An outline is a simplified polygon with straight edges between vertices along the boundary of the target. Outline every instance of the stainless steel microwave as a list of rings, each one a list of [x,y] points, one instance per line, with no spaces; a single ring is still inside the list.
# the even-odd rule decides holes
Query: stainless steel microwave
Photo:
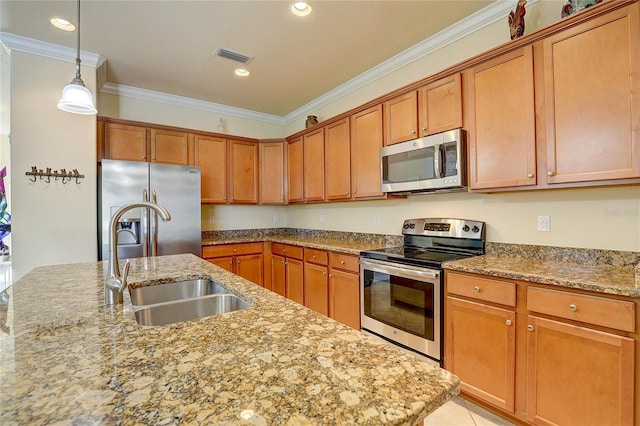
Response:
[[[464,153],[464,132],[461,128],[453,130],[413,140],[384,147],[381,150],[382,192],[408,194],[441,191],[465,190],[466,180]]]

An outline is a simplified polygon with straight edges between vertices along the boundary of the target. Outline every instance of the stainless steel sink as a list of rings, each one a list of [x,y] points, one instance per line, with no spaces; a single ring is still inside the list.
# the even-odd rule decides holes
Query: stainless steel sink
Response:
[[[135,316],[138,324],[145,326],[154,326],[163,325],[192,320],[219,314],[232,312],[247,308],[251,305],[249,303],[232,294],[218,294],[216,295],[205,296],[192,299],[145,306],[135,311]]]
[[[143,305],[150,305],[160,303],[190,299],[213,294],[218,294],[229,293],[226,289],[209,279],[195,279],[141,287],[133,289],[129,288],[132,303],[135,309]]]

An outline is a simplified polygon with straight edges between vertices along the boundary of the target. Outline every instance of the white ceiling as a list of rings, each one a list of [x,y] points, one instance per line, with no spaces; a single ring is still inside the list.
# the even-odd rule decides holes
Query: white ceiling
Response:
[[[284,116],[379,64],[491,4],[495,0],[351,1],[310,0],[314,12],[306,17],[296,17],[289,10],[292,1],[231,1],[149,1],[83,0],[81,4],[81,50],[96,53],[107,59],[107,79],[109,83],[145,89],[280,116]],[[76,23],[76,1],[0,0],[0,31],[76,49],[76,33],[67,33],[53,28],[48,21],[55,15]],[[218,46],[230,49],[255,58],[246,66],[252,76],[242,79],[232,73],[241,64],[212,55]]]

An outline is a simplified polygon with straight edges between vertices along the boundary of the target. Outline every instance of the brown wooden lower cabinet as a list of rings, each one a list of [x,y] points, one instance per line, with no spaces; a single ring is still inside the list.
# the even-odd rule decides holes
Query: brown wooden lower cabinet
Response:
[[[262,286],[264,282],[263,277],[264,264],[263,247],[263,243],[243,243],[239,244],[230,244],[202,247],[203,258],[208,261],[259,285]]]
[[[291,245],[276,243],[271,243],[271,285],[273,291],[298,303],[303,304],[304,300],[303,277],[303,248]]]
[[[584,291],[468,273],[445,271],[445,368],[460,377],[462,395],[505,417],[519,422],[540,425],[627,425],[640,424],[636,410],[640,377],[635,367],[640,362],[635,348],[640,324],[635,312],[639,303],[636,299],[598,294]]]

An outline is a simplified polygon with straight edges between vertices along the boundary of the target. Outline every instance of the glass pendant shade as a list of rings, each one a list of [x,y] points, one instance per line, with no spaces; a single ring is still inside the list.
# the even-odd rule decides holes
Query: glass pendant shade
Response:
[[[96,114],[97,111],[93,103],[93,98],[91,93],[85,86],[81,79],[76,78],[71,83],[64,87],[62,94],[62,97],[58,104],[58,108],[64,111],[78,114],[89,115]]]

